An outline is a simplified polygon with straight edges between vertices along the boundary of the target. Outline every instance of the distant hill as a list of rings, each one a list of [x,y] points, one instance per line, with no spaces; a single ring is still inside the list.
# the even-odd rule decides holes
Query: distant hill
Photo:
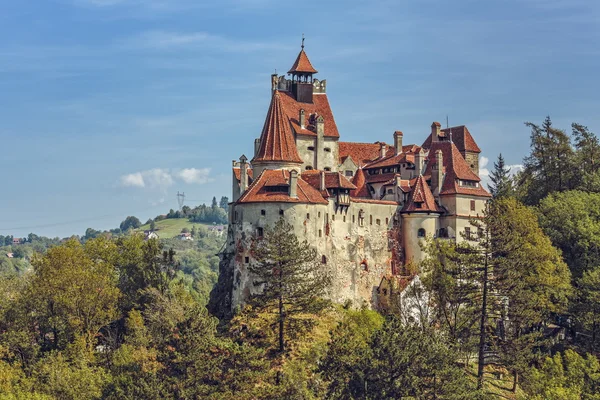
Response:
[[[170,218],[155,222],[155,231],[161,239],[167,239],[177,237],[181,233],[182,229],[186,228],[191,231],[194,226],[198,229],[200,227],[208,227],[213,224],[207,224],[190,222],[187,218]],[[135,230],[137,232],[141,231],[150,230],[150,224],[146,224]]]

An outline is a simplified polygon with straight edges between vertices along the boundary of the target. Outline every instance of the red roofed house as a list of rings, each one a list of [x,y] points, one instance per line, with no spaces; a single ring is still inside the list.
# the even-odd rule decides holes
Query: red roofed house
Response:
[[[316,72],[303,47],[287,76],[271,76],[272,96],[260,137],[254,141],[254,153],[250,162],[245,156],[233,162],[233,201],[230,208],[230,224],[226,262],[232,275],[229,303],[232,309],[241,304],[247,296],[259,290],[253,283],[247,267],[255,261],[250,250],[252,242],[261,238],[265,228],[283,217],[294,227],[296,235],[314,245],[320,255],[325,268],[330,268],[334,275],[331,291],[332,300],[342,302],[349,299],[356,304],[377,305],[377,289],[385,276],[406,280],[406,269],[402,267],[412,261],[419,262],[424,256],[418,243],[426,237],[441,237],[459,241],[472,237],[470,219],[482,215],[489,194],[480,184],[478,160],[480,149],[465,126],[442,129],[438,122],[434,122],[423,144],[403,145],[403,132],[394,131],[392,144],[342,142],[326,93],[326,81],[313,78]]]

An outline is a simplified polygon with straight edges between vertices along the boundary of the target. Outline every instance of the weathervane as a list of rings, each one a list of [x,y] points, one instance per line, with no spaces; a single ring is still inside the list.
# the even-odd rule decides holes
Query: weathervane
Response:
[[[304,39],[305,41],[304,33],[302,33],[302,43],[301,48],[304,49]]]

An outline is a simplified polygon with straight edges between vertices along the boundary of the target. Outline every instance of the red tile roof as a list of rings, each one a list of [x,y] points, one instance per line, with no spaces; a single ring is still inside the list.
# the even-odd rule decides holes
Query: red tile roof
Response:
[[[287,92],[280,92],[281,101],[284,107],[284,111],[288,118],[295,133],[302,135],[316,136],[316,130],[312,130],[306,129],[311,114],[315,114],[324,118],[324,136],[327,137],[339,138],[339,132],[326,94],[317,94],[313,95],[313,103],[305,103],[297,102],[291,93]],[[302,108],[305,112],[305,129],[300,128],[299,113]]]
[[[356,173],[353,178],[352,183],[355,185],[356,189],[350,192],[351,197],[369,198],[371,197],[366,183],[366,179],[364,171],[362,169],[358,169]]]
[[[289,187],[289,181],[290,173],[286,170],[264,170],[254,181],[236,203],[278,202],[320,204],[329,204],[317,190],[299,176],[298,179],[297,198],[290,198],[289,191],[283,192],[273,192],[266,189],[269,187]]]
[[[338,172],[324,172],[316,170],[310,170],[302,173],[301,177],[312,186],[320,191],[321,173],[325,173],[325,188],[328,189],[348,189],[352,190],[356,189],[356,186],[352,184],[349,180]]]
[[[441,142],[433,142],[430,147],[428,157],[428,162],[424,174],[426,176],[431,176],[433,165],[437,163],[435,154],[438,149],[442,151],[443,163],[443,170],[445,174],[441,192],[440,195],[453,194],[463,194],[486,197],[490,197],[490,194],[479,184],[480,179],[470,168],[455,144],[447,141]],[[475,188],[471,187],[460,186],[457,180],[461,180],[478,182],[478,187]]]
[[[400,212],[443,212],[436,203],[435,199],[424,177],[421,174],[417,179],[408,200]]]
[[[236,180],[239,181],[241,180],[241,169],[238,167],[233,167],[233,170]],[[251,182],[253,176],[253,172],[251,168],[248,168],[247,171],[249,182]]]
[[[394,178],[396,174],[395,172],[391,172],[387,173],[371,175],[366,174],[366,181],[369,183],[380,183],[389,181],[389,180]]]
[[[260,142],[260,147],[252,162],[284,162],[301,163],[303,162],[298,153],[296,146],[295,139],[291,130],[289,121],[284,111],[284,106],[281,99],[283,95],[279,91],[275,90],[273,94],[272,99],[262,132]]]
[[[303,47],[298,55],[296,60],[292,67],[287,73],[316,73],[318,72],[312,65],[305,52]]]
[[[401,154],[395,155],[395,149],[393,149],[390,156],[390,151],[386,152],[386,158],[376,160],[370,163],[365,165],[365,168],[381,168],[385,167],[394,166],[404,162],[414,163],[414,153],[422,149],[418,146],[414,145],[403,146],[403,151]]]
[[[357,165],[362,166],[375,160],[380,157],[380,146],[379,142],[375,143],[366,143],[344,142],[338,142],[339,150],[339,158],[341,164],[349,155]],[[393,146],[386,145],[386,154],[393,154],[394,150]]]
[[[458,126],[444,129],[440,130],[440,136],[445,137],[449,137],[450,130],[452,133],[452,140],[456,145],[460,152],[464,152],[466,151],[480,153],[481,151],[465,125]],[[431,147],[432,139],[432,135],[430,134],[423,144],[422,147],[427,149]]]

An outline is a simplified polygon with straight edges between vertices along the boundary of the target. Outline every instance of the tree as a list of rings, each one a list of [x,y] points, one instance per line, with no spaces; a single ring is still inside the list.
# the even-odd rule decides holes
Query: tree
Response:
[[[150,229],[151,231],[155,231],[156,229],[156,224],[154,220],[151,220],[150,225]]]
[[[193,225],[191,230],[190,232],[192,236],[192,237],[196,237],[197,233],[196,227],[197,226]]]
[[[600,192],[600,140],[587,127],[577,123],[572,123],[572,134],[576,151],[575,162],[579,167],[576,179],[578,189],[587,191]]]
[[[140,221],[137,217],[133,216],[129,216],[123,221],[122,221],[119,227],[121,231],[125,232],[131,228],[136,229],[140,227],[142,225]]]
[[[540,344],[542,326],[552,313],[558,313],[565,310],[571,289],[569,271],[558,250],[552,246],[551,242],[538,226],[536,214],[513,198],[503,198],[490,203],[489,210],[482,222],[489,228],[494,258],[493,275],[490,290],[497,299],[493,304],[496,315],[500,316],[499,324],[502,332],[496,337],[494,343],[502,363],[512,370],[514,375],[513,390],[516,390],[519,374],[526,370],[533,354],[533,348]]]
[[[600,327],[600,267],[593,270],[584,272],[582,277],[577,280],[576,291],[576,302],[574,308],[576,318],[591,335],[589,342],[589,350],[593,355],[596,351]]]
[[[217,202],[216,197],[213,197],[211,206],[213,209],[218,207],[218,203]]]
[[[92,349],[95,344],[96,336],[100,329],[118,317],[117,305],[121,294],[117,286],[117,275],[113,263],[116,256],[116,249],[114,243],[104,238],[97,238],[86,242],[85,246],[72,239],[63,245],[52,248],[43,256],[36,256],[32,261],[34,275],[29,289],[32,308],[37,316],[39,328],[43,338],[46,333],[53,337],[53,348],[60,349],[78,337],[83,339],[88,350]]]
[[[595,400],[599,398],[600,388],[600,364],[594,355],[590,354],[583,357],[572,350],[567,350],[563,353],[558,353],[551,357],[547,357],[539,368],[530,368],[523,383],[523,388],[531,400]]]
[[[224,196],[222,196],[219,205],[221,209],[227,210],[228,209],[228,205],[229,201],[228,197]]]
[[[488,184],[488,188],[490,192],[494,198],[509,196],[513,193],[512,180],[510,176],[510,168],[506,167],[504,159],[500,153],[497,160],[494,164],[494,169],[490,175],[491,184]]]
[[[524,170],[519,176],[519,185],[523,186],[525,190],[521,192],[522,199],[526,204],[535,205],[548,194],[557,191],[565,191],[573,188],[575,167],[574,160],[574,155],[569,136],[563,131],[553,126],[550,117],[546,117],[541,127],[528,121],[525,125],[531,128],[531,152],[524,160]]]
[[[328,304],[321,298],[330,284],[330,276],[317,258],[317,253],[306,241],[300,242],[294,233],[291,225],[281,218],[274,226],[265,230],[264,238],[255,242],[252,250],[256,261],[249,266],[249,270],[254,278],[254,284],[261,293],[249,297],[248,303],[257,311],[269,313],[273,312],[275,316],[275,324],[278,330],[278,352],[283,353],[285,349],[285,339],[288,334],[301,332],[302,328],[311,327],[314,321],[310,318],[303,318],[303,315],[320,313]]]

